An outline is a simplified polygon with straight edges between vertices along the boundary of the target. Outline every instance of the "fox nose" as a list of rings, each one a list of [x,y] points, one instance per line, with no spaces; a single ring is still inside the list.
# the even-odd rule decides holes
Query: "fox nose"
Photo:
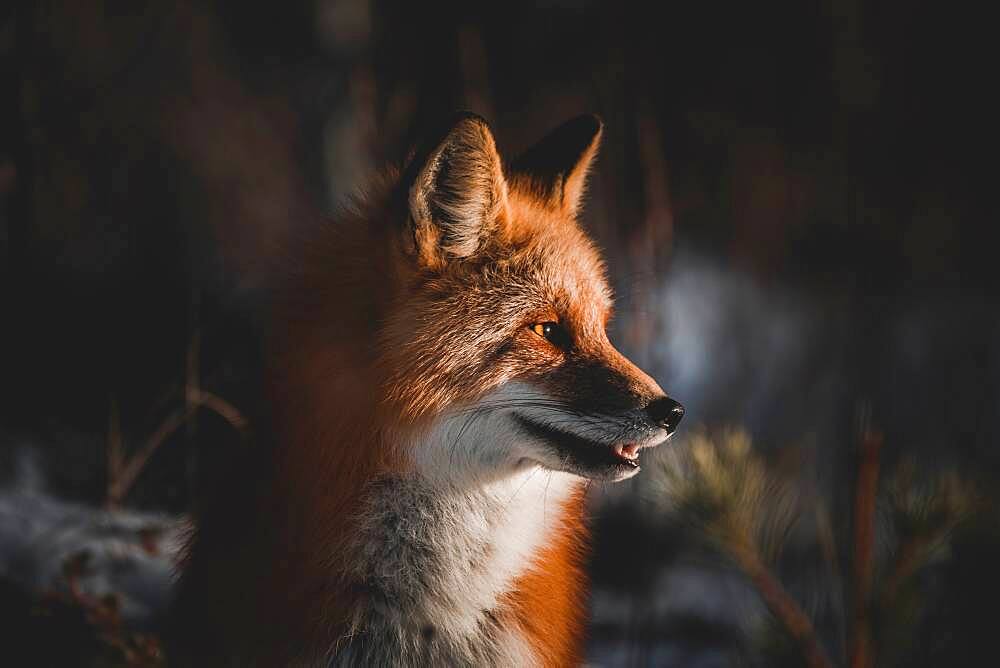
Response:
[[[685,412],[683,406],[676,401],[665,396],[654,400],[647,405],[646,410],[651,420],[662,427],[669,433],[673,433],[681,420]]]

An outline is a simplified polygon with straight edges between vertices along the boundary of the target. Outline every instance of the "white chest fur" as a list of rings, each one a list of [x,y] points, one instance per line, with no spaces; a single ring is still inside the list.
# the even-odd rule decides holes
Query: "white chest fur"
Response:
[[[360,584],[365,595],[355,617],[355,634],[337,655],[337,663],[413,665],[529,665],[534,662],[517,629],[495,615],[517,577],[532,567],[533,559],[561,520],[563,503],[579,479],[568,474],[548,471],[535,466],[524,466],[516,472],[478,487],[461,488],[419,475],[382,479],[372,485],[364,508],[350,578]]]

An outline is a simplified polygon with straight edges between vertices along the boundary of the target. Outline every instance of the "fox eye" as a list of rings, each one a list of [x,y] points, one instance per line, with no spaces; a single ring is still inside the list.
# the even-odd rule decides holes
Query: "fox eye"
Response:
[[[564,350],[568,348],[571,342],[570,337],[566,330],[557,322],[544,322],[532,324],[530,328],[536,334],[544,338],[557,347]]]

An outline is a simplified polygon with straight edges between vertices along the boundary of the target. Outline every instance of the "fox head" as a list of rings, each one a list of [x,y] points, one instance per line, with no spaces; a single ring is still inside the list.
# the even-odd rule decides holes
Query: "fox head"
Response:
[[[661,443],[675,430],[684,412],[680,404],[668,397],[656,382],[617,351],[605,334],[613,303],[599,252],[576,223],[588,172],[598,150],[603,125],[596,116],[583,116],[562,125],[519,159],[504,166],[487,123],[475,115],[462,115],[412,158],[401,179],[404,203],[394,240],[395,274],[384,279],[398,285],[379,331],[378,344],[386,404],[396,408],[402,424],[413,425],[406,455],[426,475],[460,478],[493,476],[532,466],[613,482],[636,474],[638,450]]]

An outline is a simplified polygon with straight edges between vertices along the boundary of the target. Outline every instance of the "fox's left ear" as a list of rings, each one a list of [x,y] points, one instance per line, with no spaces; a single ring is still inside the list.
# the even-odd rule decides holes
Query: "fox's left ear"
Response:
[[[554,130],[520,157],[511,165],[512,171],[521,178],[526,178],[534,189],[553,206],[574,216],[580,207],[590,166],[597,154],[603,131],[603,123],[597,115],[587,114],[568,121]]]
[[[451,260],[470,258],[485,247],[499,231],[505,219],[507,204],[507,185],[493,136],[485,120],[471,113],[462,113],[452,120],[444,131],[431,136],[432,140],[425,151],[416,155],[410,166],[409,202],[413,249],[424,266],[441,267]]]

